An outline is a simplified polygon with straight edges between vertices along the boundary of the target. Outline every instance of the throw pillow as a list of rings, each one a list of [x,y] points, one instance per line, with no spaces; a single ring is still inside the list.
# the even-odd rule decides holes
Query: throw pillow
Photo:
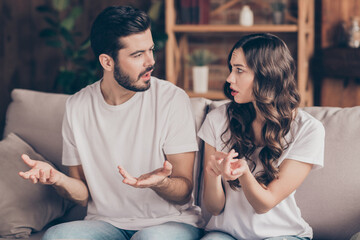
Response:
[[[69,205],[69,201],[65,200],[57,194],[55,190],[52,186],[39,184],[34,184],[27,180],[22,179],[18,174],[19,171],[26,171],[30,168],[25,164],[21,158],[21,154],[28,154],[30,158],[45,161],[43,157],[37,153],[25,142],[16,135],[11,132],[4,140],[0,141],[0,191],[1,195],[0,202],[0,237],[11,238],[26,238],[30,235],[32,231],[39,231],[47,224],[53,220],[64,215],[66,210]]]

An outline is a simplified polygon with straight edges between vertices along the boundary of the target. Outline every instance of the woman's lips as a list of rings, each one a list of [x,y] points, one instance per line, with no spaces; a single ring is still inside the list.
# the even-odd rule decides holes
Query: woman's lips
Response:
[[[234,96],[238,94],[238,91],[235,90],[231,88],[230,87],[231,91],[231,95]]]

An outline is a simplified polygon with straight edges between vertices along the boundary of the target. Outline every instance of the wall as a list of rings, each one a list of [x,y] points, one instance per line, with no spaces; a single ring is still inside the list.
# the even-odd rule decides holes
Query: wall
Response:
[[[341,20],[348,24],[352,16],[360,16],[360,0],[322,0],[321,46],[323,49],[336,46],[339,35],[337,30]],[[321,83],[321,106],[327,106],[348,107],[360,105],[360,83],[354,79],[324,78]],[[357,62],[360,62],[359,58]]]
[[[62,61],[61,55],[56,49],[46,46],[44,40],[38,36],[39,31],[47,26],[42,14],[35,10],[37,6],[52,3],[48,0],[1,0],[0,3],[0,101],[0,140],[2,135],[5,118],[6,109],[10,101],[10,91],[15,88],[20,88],[52,92],[57,71]],[[80,4],[84,7],[84,12],[80,17],[76,25],[77,30],[83,33],[84,39],[89,34],[90,30],[91,24],[98,13],[106,7],[112,5],[131,5],[137,8],[147,11],[152,1],[130,0],[103,0],[99,1],[87,0],[70,0],[74,4]]]

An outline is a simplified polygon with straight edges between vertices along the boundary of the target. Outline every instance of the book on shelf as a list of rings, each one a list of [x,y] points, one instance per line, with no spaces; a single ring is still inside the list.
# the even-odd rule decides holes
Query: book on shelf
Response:
[[[210,12],[210,0],[198,0],[199,2],[199,24],[209,24]]]
[[[209,23],[210,13],[210,0],[180,0],[180,8],[181,24],[207,24]]]
[[[180,11],[181,19],[181,23],[184,24],[191,24],[192,22],[192,5],[191,0],[181,0],[180,5],[181,9]]]

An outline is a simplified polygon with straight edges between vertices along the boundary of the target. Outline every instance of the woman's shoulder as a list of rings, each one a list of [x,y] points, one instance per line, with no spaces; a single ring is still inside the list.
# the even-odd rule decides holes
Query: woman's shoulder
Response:
[[[298,131],[305,132],[324,132],[325,130],[323,124],[317,119],[310,114],[305,111],[301,109],[298,109],[298,111],[296,117],[294,121],[295,123],[295,127]]]
[[[224,103],[209,110],[208,116],[213,118],[226,116],[227,115],[227,111],[229,103]]]

